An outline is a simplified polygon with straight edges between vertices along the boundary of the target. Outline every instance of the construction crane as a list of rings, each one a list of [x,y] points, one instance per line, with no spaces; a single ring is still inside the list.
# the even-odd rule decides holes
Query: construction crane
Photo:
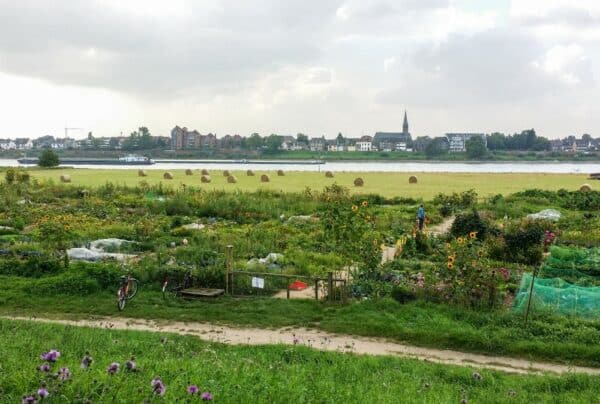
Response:
[[[84,130],[83,128],[67,127],[64,128],[65,134],[65,139],[69,138],[68,137],[68,131],[71,130]]]

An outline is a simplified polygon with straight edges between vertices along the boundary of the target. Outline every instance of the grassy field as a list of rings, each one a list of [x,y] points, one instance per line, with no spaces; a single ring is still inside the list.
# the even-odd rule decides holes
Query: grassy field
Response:
[[[238,299],[225,297],[209,301],[191,301],[179,300],[166,304],[161,294],[145,287],[122,314],[127,317],[181,321],[195,321],[270,328],[292,326],[317,328],[332,332],[385,338],[417,345],[460,350],[470,352],[494,354],[578,365],[600,366],[600,321],[585,321],[574,318],[534,316],[527,327],[523,327],[523,316],[511,312],[466,310],[441,304],[418,302],[401,305],[391,299],[359,302],[341,306],[324,304],[313,300],[288,300],[264,298]],[[26,283],[24,278],[0,277],[4,288],[0,292],[0,315],[30,315],[63,318],[85,318],[91,316],[118,316],[113,293],[105,292],[82,296],[66,295],[30,295],[25,299],[20,288]]]
[[[505,195],[528,189],[536,188],[548,190],[562,189],[575,190],[588,181],[585,175],[557,174],[487,174],[465,173],[336,173],[334,178],[326,178],[323,172],[286,172],[284,177],[277,176],[275,172],[267,172],[272,180],[268,183],[260,183],[261,172],[256,172],[255,176],[247,176],[245,172],[233,172],[239,182],[229,185],[221,170],[212,172],[212,182],[208,184],[201,184],[199,170],[194,170],[194,176],[185,176],[185,169],[169,171],[174,175],[174,180],[163,180],[164,170],[147,170],[148,176],[143,178],[137,176],[137,170],[65,169],[39,170],[35,169],[30,172],[35,179],[59,181],[62,174],[70,174],[73,184],[94,187],[108,182],[133,186],[144,180],[151,184],[162,182],[177,187],[183,184],[206,189],[240,190],[251,191],[262,189],[281,190],[291,192],[303,191],[307,187],[318,190],[334,183],[349,187],[353,192],[378,194],[388,197],[398,196],[429,199],[441,192],[446,193],[459,192],[473,189],[481,196],[493,195],[501,193]],[[365,180],[364,187],[353,187],[353,180],[359,176]],[[408,179],[412,175],[418,176],[418,184],[409,184]]]
[[[255,402],[259,403],[308,402],[381,402],[468,402],[472,403],[521,402],[597,402],[600,392],[599,378],[581,375],[555,376],[530,376],[510,375],[489,371],[475,372],[469,368],[431,364],[413,360],[320,352],[305,347],[263,346],[251,347],[229,346],[201,341],[192,337],[141,332],[78,328],[18,321],[0,320],[0,358],[1,402],[19,402],[24,394],[34,394],[43,384],[51,395],[43,402],[115,402],[186,401],[200,401],[200,396],[191,397],[186,390],[191,383],[197,385],[201,392],[210,392],[216,402]],[[39,355],[52,349],[60,351],[61,355],[47,374],[36,369],[42,362]],[[165,387],[164,397],[159,397],[153,393],[151,382],[159,375]],[[63,382],[51,375],[64,366],[70,370],[70,377]],[[79,363],[87,350],[94,359],[89,369],[82,369]],[[135,356],[136,371],[126,371],[125,362]],[[120,364],[120,371],[111,375],[107,370],[113,361]]]

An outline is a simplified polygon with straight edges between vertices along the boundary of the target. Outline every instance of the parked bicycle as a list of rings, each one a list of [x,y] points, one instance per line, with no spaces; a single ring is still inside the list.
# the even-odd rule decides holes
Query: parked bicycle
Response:
[[[126,276],[121,276],[120,280],[120,284],[119,288],[117,292],[117,307],[121,312],[125,307],[127,300],[131,300],[137,294],[138,288],[139,283],[137,279],[131,277],[131,274]]]
[[[193,277],[191,271],[187,271],[185,274],[182,282],[177,282],[174,278],[166,277],[163,283],[162,288],[163,299],[168,300],[174,297],[179,297],[184,289],[190,288],[193,284]]]

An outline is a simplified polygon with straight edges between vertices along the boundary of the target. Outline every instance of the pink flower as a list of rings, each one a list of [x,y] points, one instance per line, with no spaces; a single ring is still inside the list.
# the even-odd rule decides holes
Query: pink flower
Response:
[[[213,397],[211,393],[209,392],[203,392],[201,395],[201,399],[204,401],[212,401],[213,399]]]

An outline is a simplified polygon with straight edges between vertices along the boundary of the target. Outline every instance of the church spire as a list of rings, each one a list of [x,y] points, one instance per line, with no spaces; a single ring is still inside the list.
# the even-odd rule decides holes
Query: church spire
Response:
[[[405,109],[405,111],[403,125],[403,133],[404,135],[408,135],[409,133],[409,127],[407,117],[407,113]]]

